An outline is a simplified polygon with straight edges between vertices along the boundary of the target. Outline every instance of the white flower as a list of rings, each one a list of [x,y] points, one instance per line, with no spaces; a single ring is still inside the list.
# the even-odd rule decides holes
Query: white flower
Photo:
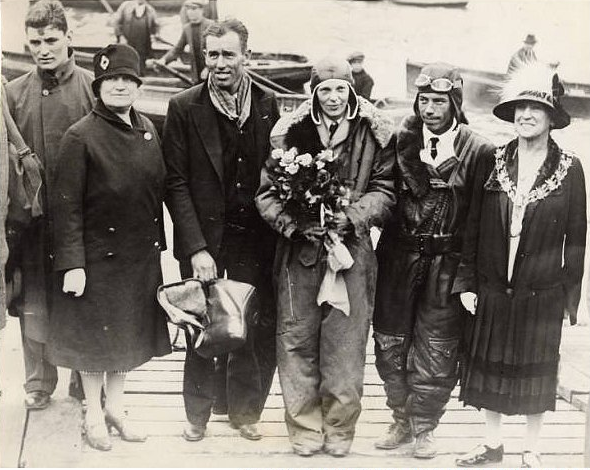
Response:
[[[319,160],[315,162],[315,164],[317,169],[320,170],[325,167],[325,162],[320,160]]]
[[[271,158],[276,160],[280,160],[282,157],[284,153],[283,149],[279,148],[275,149],[273,149],[271,153]]]
[[[313,159],[312,157],[309,153],[305,153],[296,157],[295,162],[305,167],[311,165],[312,161],[313,163]]]
[[[299,169],[299,165],[296,163],[291,163],[287,165],[285,169],[289,174],[293,175],[297,173]]]

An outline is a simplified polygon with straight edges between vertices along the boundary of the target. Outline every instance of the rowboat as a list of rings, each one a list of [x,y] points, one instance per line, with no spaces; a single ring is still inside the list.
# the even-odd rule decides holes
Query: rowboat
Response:
[[[311,65],[305,56],[294,54],[272,53],[254,52],[246,67],[254,73],[283,87],[296,92],[303,92],[303,84],[310,80]],[[28,52],[2,51],[3,59],[8,63],[1,66],[7,69],[8,76],[18,76],[31,68],[32,64],[32,58]],[[76,64],[93,71],[93,64],[92,59],[95,52],[100,49],[97,47],[75,47]],[[154,78],[153,83],[168,86],[181,86],[179,79],[169,79],[167,75],[150,69],[146,71],[147,75]],[[177,61],[169,65],[175,70],[186,75],[190,75],[190,65]],[[155,57],[160,57],[165,53],[165,49],[154,48]],[[184,56],[185,62],[189,61],[188,56]]]
[[[389,0],[392,2],[397,4],[404,5],[422,7],[435,7],[458,8],[463,8],[467,6],[469,0]]]
[[[465,105],[488,113],[500,100],[500,89],[506,76],[502,73],[459,67],[464,83],[463,98]],[[586,83],[564,82],[566,92],[562,99],[562,103],[567,112],[573,117],[589,119],[590,115],[590,84]],[[422,67],[426,64],[416,61],[406,60],[406,80],[407,92],[409,96],[415,96],[417,89],[414,83]]]
[[[143,83],[141,95],[134,105],[136,109],[149,117],[154,123],[160,133],[164,119],[167,111],[169,99],[174,95],[186,89],[187,83],[177,78],[160,76],[147,76],[142,78]],[[19,53],[8,51],[3,51],[2,66],[2,73],[5,78],[10,81],[33,69],[34,65],[28,53]],[[309,98],[306,94],[292,93],[276,93],[281,113],[289,113],[293,111],[304,101]],[[76,63],[87,67],[89,58],[91,63],[92,55],[86,52],[76,52]]]
[[[104,8],[98,0],[62,0],[61,2],[64,7],[77,8],[102,11]],[[151,5],[158,10],[165,11],[178,11],[181,7],[184,0],[149,0],[150,5]],[[109,5],[114,9],[115,9],[125,0],[107,0]]]

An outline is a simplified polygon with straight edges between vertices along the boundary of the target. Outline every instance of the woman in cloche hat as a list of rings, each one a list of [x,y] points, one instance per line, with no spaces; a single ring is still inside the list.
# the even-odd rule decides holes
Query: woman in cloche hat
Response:
[[[166,321],[157,304],[155,293],[161,283],[160,252],[164,245],[162,219],[165,169],[158,136],[151,121],[134,110],[132,105],[139,95],[139,55],[128,45],[115,44],[102,49],[94,57],[95,79],[92,86],[98,101],[91,113],[69,128],[62,140],[55,181],[54,208],[54,269],[58,274],[58,290],[51,319],[49,348],[50,360],[56,365],[80,371],[87,402],[84,430],[88,445],[100,450],[111,450],[111,442],[107,426],[117,429],[121,439],[128,441],[145,441],[146,435],[126,420],[123,404],[125,373],[155,357],[171,352]],[[101,389],[103,385],[106,396],[104,412],[101,408]]]
[[[583,272],[586,234],[586,199],[583,170],[578,158],[560,148],[551,137],[550,130],[565,128],[571,120],[559,102],[564,91],[557,74],[540,62],[524,65],[510,76],[503,89],[503,99],[492,111],[501,119],[513,123],[517,138],[498,149],[483,180],[485,184],[475,196],[476,208],[467,231],[458,281],[466,287],[461,295],[462,303],[471,313],[465,364],[461,384],[460,398],[464,403],[486,411],[486,430],[484,443],[455,461],[458,466],[477,467],[502,461],[501,419],[503,415],[525,415],[527,424],[522,459],[522,467],[541,467],[538,440],[545,411],[555,409],[559,348],[564,314],[575,325]]]

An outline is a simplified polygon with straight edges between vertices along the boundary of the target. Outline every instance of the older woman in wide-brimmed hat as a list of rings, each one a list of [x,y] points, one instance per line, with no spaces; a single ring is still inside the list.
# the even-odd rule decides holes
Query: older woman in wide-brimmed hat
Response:
[[[517,138],[497,150],[494,161],[489,164],[487,181],[476,198],[481,200],[475,207],[466,239],[462,265],[455,284],[465,307],[472,312],[467,354],[459,398],[466,404],[486,409],[486,436],[483,444],[455,461],[460,466],[479,466],[502,461],[501,415],[526,415],[527,427],[522,458],[522,467],[541,467],[538,439],[545,411],[555,409],[559,349],[564,313],[574,325],[580,296],[586,237],[586,199],[583,170],[578,158],[560,148],[550,135],[552,129],[563,129],[571,121],[559,102],[564,89],[550,67],[535,62],[521,68],[510,77],[503,90],[503,100],[494,109],[494,114],[501,119],[513,123]]]
[[[131,107],[139,94],[139,56],[131,47],[124,45],[109,45],[94,56],[95,79],[92,86],[98,100],[92,112],[67,130],[62,141],[55,183],[55,206],[54,229],[55,251],[54,268],[58,273],[59,284],[50,326],[49,357],[54,364],[80,371],[87,402],[87,409],[84,428],[89,445],[100,450],[110,450],[111,444],[107,426],[116,428],[123,440],[144,441],[147,435],[126,421],[123,403],[123,391],[126,373],[155,356],[167,354],[170,349],[165,317],[159,310],[155,293],[161,281],[160,252],[164,245],[162,226],[162,209],[165,169],[158,136],[152,123]],[[100,399],[103,382],[106,399],[103,413]]]

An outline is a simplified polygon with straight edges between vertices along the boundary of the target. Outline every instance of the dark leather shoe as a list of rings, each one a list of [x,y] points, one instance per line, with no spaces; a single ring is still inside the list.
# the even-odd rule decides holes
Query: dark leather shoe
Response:
[[[24,403],[26,408],[30,410],[41,410],[46,408],[49,406],[50,398],[50,394],[46,392],[42,391],[34,391],[26,394]]]
[[[397,448],[402,445],[413,441],[410,425],[408,422],[403,422],[397,421],[390,425],[385,435],[374,444],[376,448],[388,450]]]
[[[231,422],[230,425],[233,429],[238,429],[241,436],[246,439],[251,440],[259,440],[263,438],[262,434],[258,430],[256,424],[249,424],[237,425]]]
[[[205,432],[206,428],[201,425],[196,425],[188,422],[183,431],[182,435],[184,439],[190,442],[194,442],[202,440],[205,436]]]
[[[522,463],[521,468],[541,468],[542,464],[540,456],[537,452],[528,451],[524,451],[522,455]]]
[[[501,445],[496,448],[492,448],[486,445],[479,445],[468,453],[455,460],[456,465],[460,467],[478,467],[490,464],[496,464],[502,462],[504,450],[503,445]],[[523,461],[524,463],[524,456]]]
[[[436,441],[433,434],[433,431],[425,431],[416,435],[416,443],[414,448],[413,455],[415,458],[424,459],[429,459],[434,458],[437,454]]]

